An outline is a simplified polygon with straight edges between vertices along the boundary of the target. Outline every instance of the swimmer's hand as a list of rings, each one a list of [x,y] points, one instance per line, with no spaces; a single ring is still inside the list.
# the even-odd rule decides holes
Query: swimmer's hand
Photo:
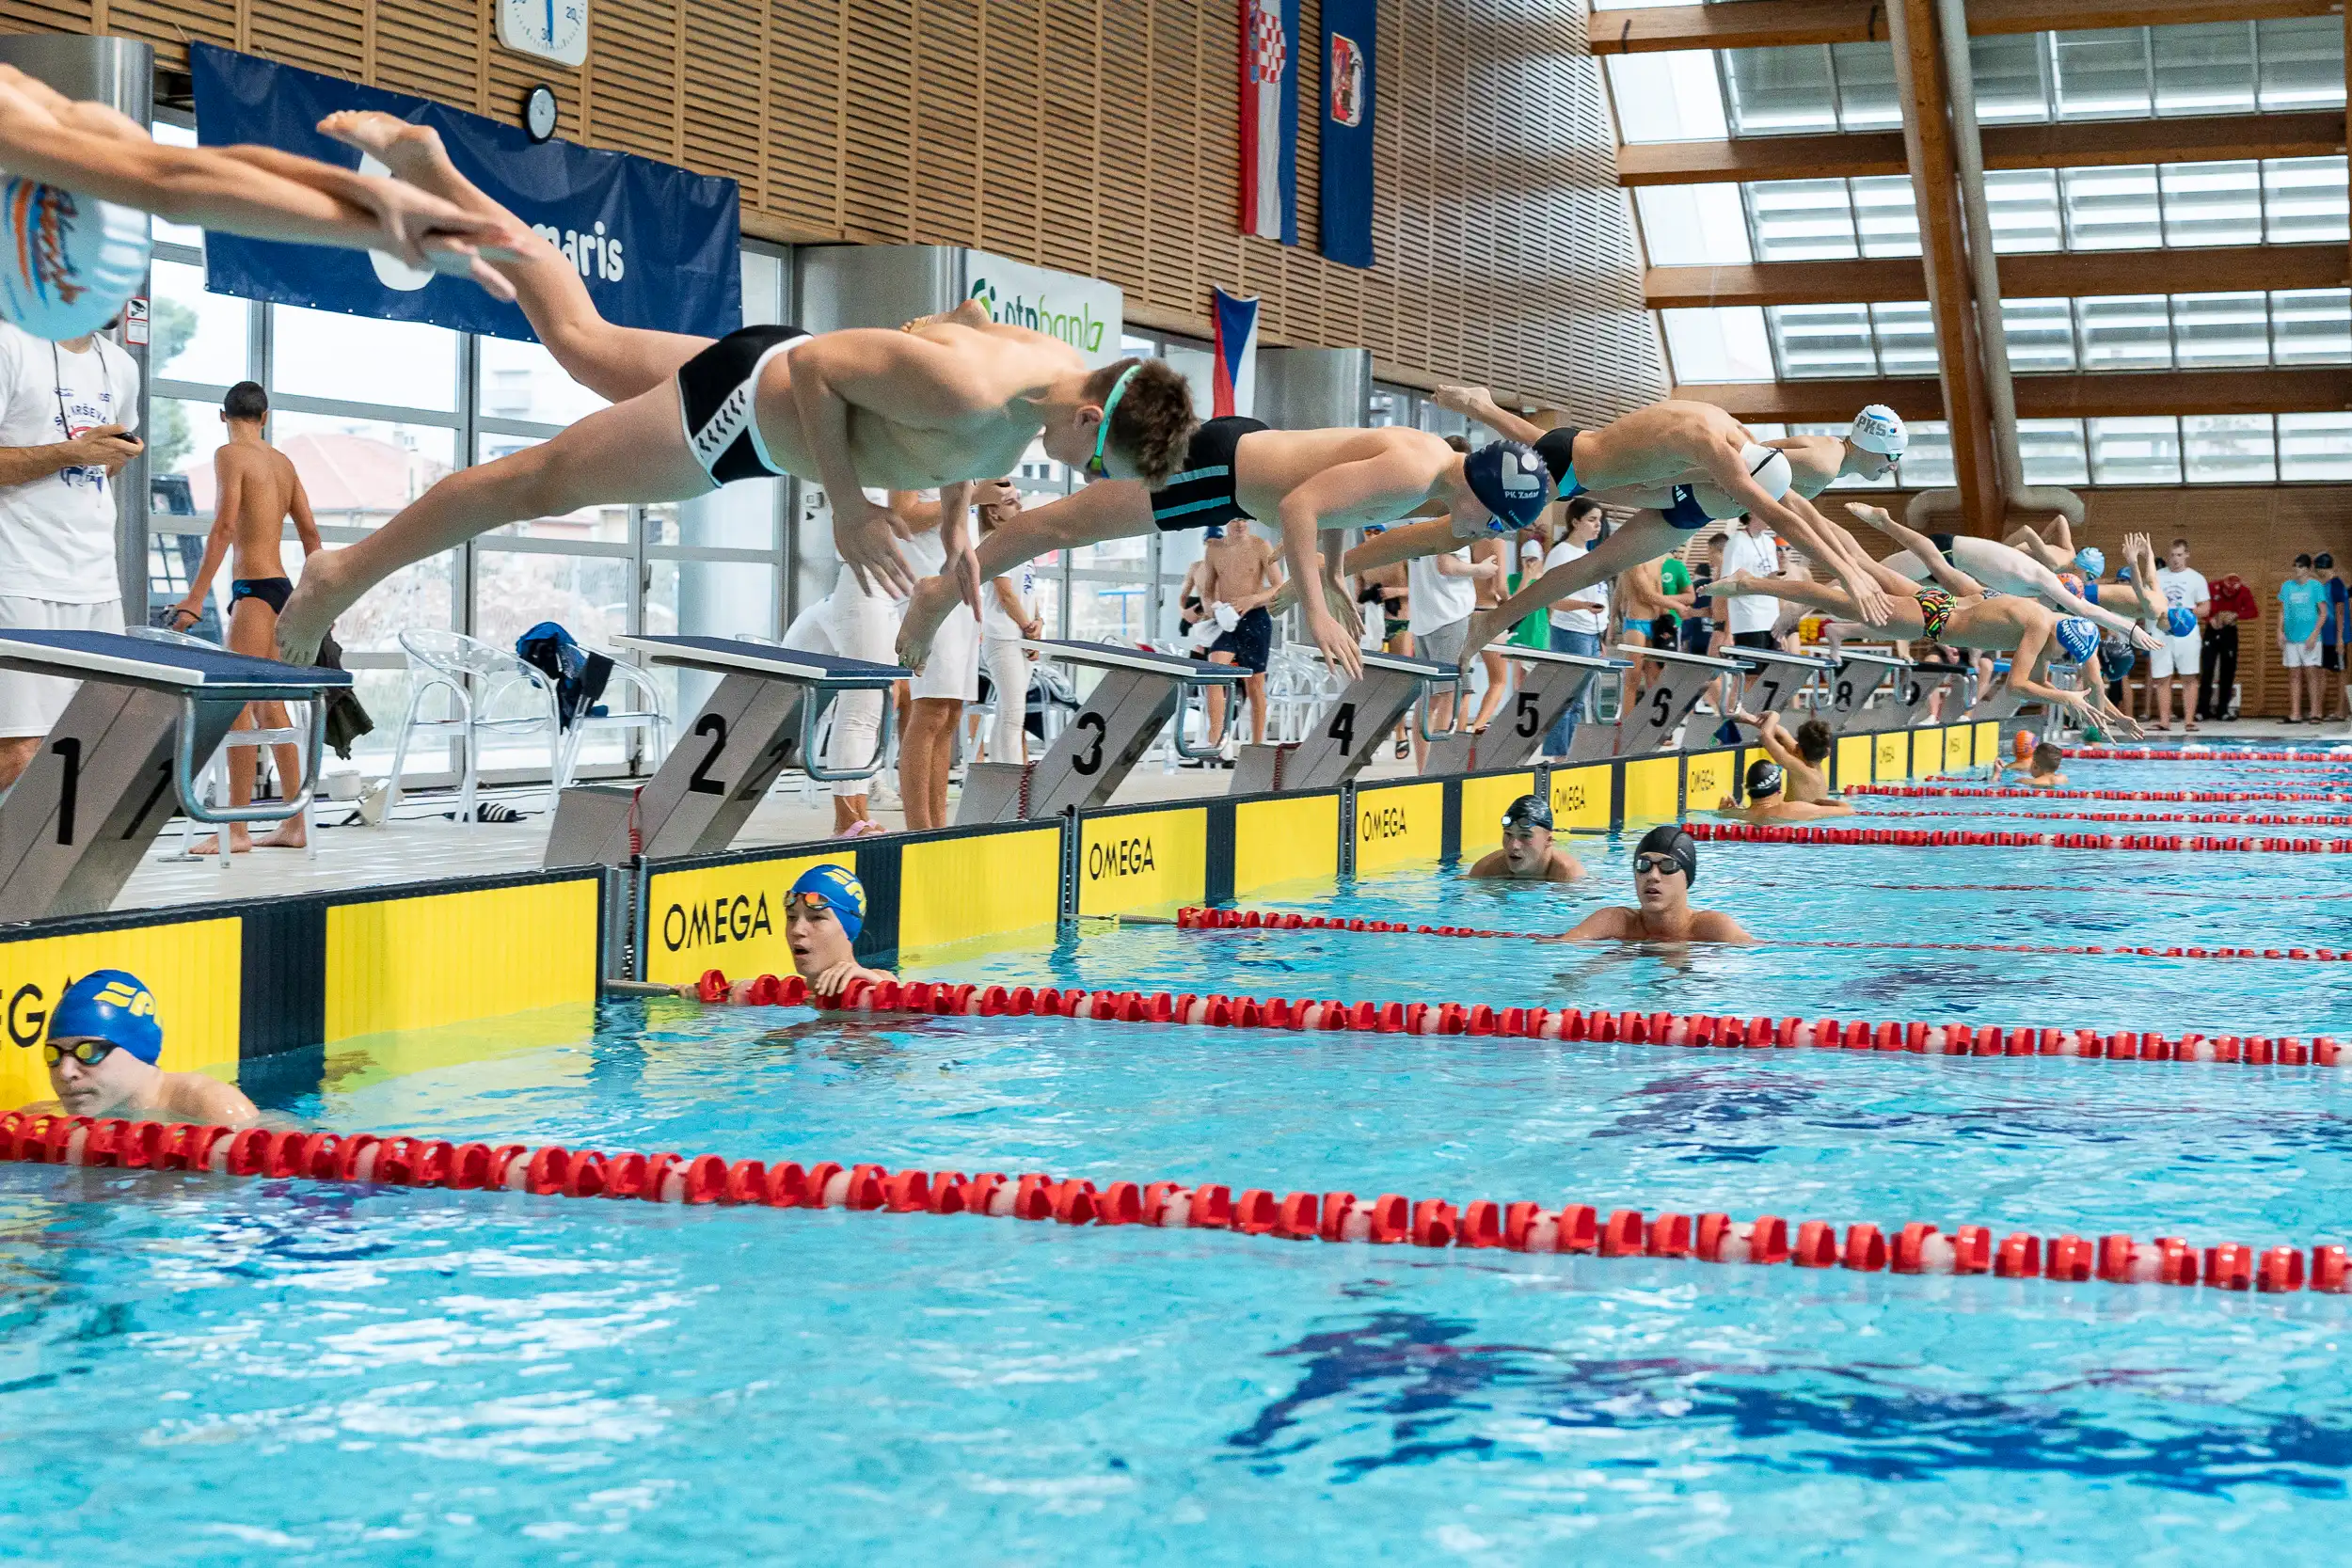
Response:
[[[444,276],[468,277],[502,303],[516,298],[514,285],[491,267],[490,261],[518,262],[524,259],[526,241],[510,220],[469,214],[410,185],[396,181],[360,177],[347,193],[373,217],[385,240],[384,250],[413,266],[425,267]]]
[[[1769,586],[1754,574],[1743,569],[1734,573],[1728,578],[1719,578],[1708,587],[1710,595],[1718,597],[1754,596],[1770,593]]]
[[[887,974],[867,968],[852,960],[846,960],[823,972],[811,985],[811,995],[831,998],[840,996],[851,982],[862,978],[877,982],[893,977]]]
[[[1885,627],[1894,619],[1894,605],[1891,597],[1867,569],[1856,567],[1840,574],[1842,582],[1854,601],[1857,617],[1868,627]]]
[[[2159,645],[2157,637],[2143,624],[2136,624],[2133,627],[2130,639],[2132,644],[2135,648],[2145,651],[2152,651]]]
[[[1332,673],[1344,675],[1352,682],[1362,674],[1362,651],[1359,645],[1360,628],[1353,633],[1325,607],[1310,607],[1307,614],[1310,634]]]
[[[1469,416],[1492,404],[1492,394],[1489,388],[1481,387],[1445,385],[1438,388],[1433,399],[1443,408]]]
[[[892,515],[886,509],[874,506],[862,493],[854,492],[832,499],[835,552],[869,595],[880,590],[898,599],[912,595],[915,582],[894,536]]]

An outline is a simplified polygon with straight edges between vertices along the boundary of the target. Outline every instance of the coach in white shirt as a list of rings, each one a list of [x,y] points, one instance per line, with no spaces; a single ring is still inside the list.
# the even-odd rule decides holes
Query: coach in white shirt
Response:
[[[0,323],[0,629],[123,630],[116,546],[116,474],[142,450],[132,431],[137,423],[139,373],[127,353],[103,335],[52,342]],[[27,766],[74,690],[73,681],[0,671],[0,788],[12,784]]]

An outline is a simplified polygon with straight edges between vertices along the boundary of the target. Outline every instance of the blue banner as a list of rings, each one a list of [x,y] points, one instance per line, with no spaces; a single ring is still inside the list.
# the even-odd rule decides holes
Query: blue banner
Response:
[[[190,47],[199,141],[204,145],[261,144],[376,174],[381,168],[315,131],[317,121],[337,109],[374,109],[435,128],[458,170],[573,259],[600,313],[617,325],[719,337],[741,325],[739,213],[738,184],[646,159],[555,141],[533,145],[522,130],[410,96],[376,89],[198,42]],[[259,241],[210,232],[206,242],[208,289],[232,295],[526,341],[535,339],[517,307],[498,303],[472,282],[411,268],[389,255]]]
[[[1324,55],[1320,178],[1320,250],[1326,257],[1356,267],[1370,268],[1375,264],[1372,236],[1376,0],[1326,0],[1323,7]]]

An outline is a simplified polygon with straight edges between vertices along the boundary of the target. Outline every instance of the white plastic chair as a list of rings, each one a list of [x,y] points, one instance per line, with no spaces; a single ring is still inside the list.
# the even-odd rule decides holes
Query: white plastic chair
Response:
[[[602,714],[580,713],[564,733],[555,787],[567,787],[574,782],[579,755],[590,729],[621,730],[646,729],[652,733],[652,748],[647,759],[649,767],[658,767],[668,752],[671,719],[659,685],[647,672],[612,650],[581,644],[583,652],[600,655],[612,661],[612,673],[598,705],[608,709]],[[622,706],[623,698],[639,705]]]
[[[257,748],[281,744],[304,745],[309,739],[308,728],[231,730],[207,763],[199,783],[205,800],[215,804],[226,796],[227,778],[224,770],[229,748]],[[129,636],[147,641],[219,652],[223,645],[195,636],[161,627],[129,626],[124,629]],[[182,857],[193,859],[199,823],[183,815],[182,818]],[[317,858],[316,840],[310,830],[315,826],[306,819],[306,857],[313,861]],[[217,857],[222,870],[228,871],[233,857],[225,851]],[[215,831],[226,837],[226,826]]]
[[[458,633],[435,630],[409,630],[399,633],[414,685],[395,747],[380,826],[388,822],[401,794],[404,760],[413,736],[421,732],[458,735],[465,757],[457,820],[470,825],[475,819],[481,735],[515,736],[545,733],[548,745],[548,809],[553,809],[565,750],[552,681],[506,649]],[[444,719],[420,718],[424,703],[437,690],[447,692],[453,715]],[[501,705],[525,710],[501,716]]]

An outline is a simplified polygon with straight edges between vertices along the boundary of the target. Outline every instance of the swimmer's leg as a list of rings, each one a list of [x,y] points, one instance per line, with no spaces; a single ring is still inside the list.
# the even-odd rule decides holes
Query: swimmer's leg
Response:
[[[551,245],[464,177],[449,159],[437,131],[376,111],[341,111],[320,121],[320,132],[379,159],[393,177],[474,214],[505,219],[527,236],[531,246],[522,261],[491,263],[516,286],[517,303],[556,362],[578,382],[610,401],[620,402],[648,390],[670,376],[711,340],[695,336],[623,327],[608,323],[596,309],[577,269]]]
[[[312,554],[278,624],[279,656],[295,664],[311,663],[327,625],[369,590],[400,569],[499,526],[533,517],[561,515],[589,505],[680,500],[707,493],[713,487],[686,441],[675,388],[668,384],[589,416],[547,441],[485,465],[460,469],[443,479],[363,540],[343,548]]]

